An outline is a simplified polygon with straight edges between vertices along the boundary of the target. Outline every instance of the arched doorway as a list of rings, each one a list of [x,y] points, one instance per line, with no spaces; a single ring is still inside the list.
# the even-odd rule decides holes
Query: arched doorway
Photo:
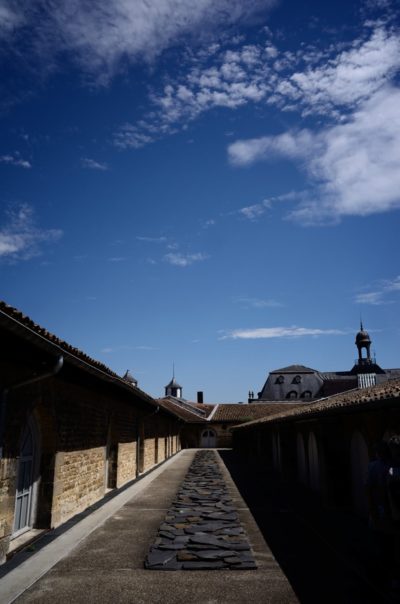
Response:
[[[320,491],[320,467],[318,449],[316,438],[313,432],[309,433],[308,446],[309,470],[309,484],[312,490],[316,491]]]
[[[22,433],[20,444],[17,474],[13,536],[13,538],[31,529],[34,521],[35,502],[36,494],[35,473],[36,475],[38,457],[37,436],[34,424],[31,418],[27,423]]]
[[[365,491],[365,481],[369,460],[369,452],[364,438],[359,431],[355,431],[352,436],[350,449],[351,459],[351,478],[352,496],[354,508],[361,516],[366,517],[368,514],[367,501]]]
[[[205,448],[212,448],[216,447],[217,437],[216,438],[216,433],[214,430],[210,429],[204,429],[201,435],[201,438],[200,447]]]

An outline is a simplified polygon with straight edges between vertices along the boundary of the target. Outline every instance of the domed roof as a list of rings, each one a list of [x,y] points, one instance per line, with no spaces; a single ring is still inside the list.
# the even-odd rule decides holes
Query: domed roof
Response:
[[[168,385],[164,387],[166,388],[182,388],[182,387],[176,380],[174,376],[173,378]]]
[[[364,344],[371,343],[371,340],[369,335],[368,332],[364,330],[362,322],[361,321],[360,327],[360,331],[356,334],[356,338],[355,343],[358,344]]]

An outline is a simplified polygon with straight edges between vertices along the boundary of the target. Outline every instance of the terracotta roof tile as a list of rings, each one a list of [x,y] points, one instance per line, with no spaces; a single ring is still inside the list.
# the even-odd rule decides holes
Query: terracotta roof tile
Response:
[[[147,393],[127,382],[119,375],[104,364],[92,358],[82,351],[59,338],[35,322],[29,317],[17,309],[0,300],[0,320],[7,321],[7,327],[12,327],[16,326],[18,330],[26,328],[26,333],[32,332],[33,337],[37,336],[52,345],[56,346],[61,352],[71,356],[75,360],[82,361],[83,364],[101,372],[117,382],[121,386],[130,389],[147,402],[154,405],[156,401]]]
[[[0,301],[0,311],[7,315],[45,339],[77,357],[111,375],[119,378],[122,376],[119,376],[104,364],[90,357],[85,353],[69,344],[48,331],[36,323],[26,315],[17,309],[8,305],[4,301]]]
[[[292,409],[304,405],[301,403],[295,403],[285,402],[281,403],[273,402],[267,403],[235,404],[219,404],[218,407],[212,417],[211,421],[238,421],[245,422],[270,415],[278,413],[288,408]]]
[[[206,416],[203,417],[194,410],[192,411],[185,406],[185,408],[176,401],[174,401],[170,398],[161,398],[157,399],[157,403],[163,408],[171,412],[181,419],[188,422],[203,423],[207,421]]]

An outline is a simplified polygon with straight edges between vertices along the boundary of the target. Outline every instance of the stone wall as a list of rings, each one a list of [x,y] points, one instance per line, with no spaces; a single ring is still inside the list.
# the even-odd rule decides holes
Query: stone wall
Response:
[[[117,478],[117,482],[116,486],[119,488],[128,482],[136,478],[137,472],[136,461],[137,463],[137,442],[135,441],[128,443],[120,443],[118,447]]]
[[[69,452],[60,452],[56,453],[52,514],[52,527],[56,527],[78,513],[82,511],[103,497],[105,492],[105,447],[99,447],[91,449]]]
[[[34,446],[34,473],[32,477],[32,512],[28,524],[33,528],[52,528],[58,526],[100,500],[110,488],[118,488],[135,479],[139,473],[138,448],[143,454],[143,472],[149,470],[177,450],[178,421],[159,410],[156,420],[151,417],[155,412],[155,406],[140,399],[134,390],[125,390],[65,365],[59,375],[14,392],[9,396],[6,421],[5,453],[0,462],[0,563],[4,561],[13,533],[17,476],[21,434],[28,423],[33,426]],[[32,375],[32,371],[21,364],[13,373],[14,381],[26,379],[26,375]],[[171,439],[170,433],[175,437],[175,447],[165,448],[165,439]],[[0,377],[8,374],[2,365],[0,357]],[[143,446],[138,447],[140,433],[144,437]]]

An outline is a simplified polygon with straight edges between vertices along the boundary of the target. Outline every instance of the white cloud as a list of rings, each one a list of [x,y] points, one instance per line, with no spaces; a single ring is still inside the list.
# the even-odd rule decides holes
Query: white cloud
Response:
[[[260,339],[283,338],[296,338],[310,336],[339,335],[346,335],[347,332],[341,330],[331,329],[322,329],[308,328],[292,326],[293,327],[277,327],[265,328],[243,329],[238,329],[228,332],[219,339]]]
[[[36,226],[33,209],[25,203],[16,210],[7,212],[8,221],[0,230],[0,259],[5,259],[13,261],[20,260],[26,260],[40,254],[40,244],[53,242],[59,239],[62,235],[62,231],[58,229],[42,229]]]
[[[355,303],[359,304],[380,305],[385,304],[383,297],[383,292],[377,291],[373,291],[375,292],[370,292],[358,294],[354,299]]]
[[[252,139],[235,141],[228,148],[228,152],[229,158],[232,164],[240,166],[248,165],[260,160],[266,160],[281,156],[292,158],[300,157],[314,144],[312,135],[308,130],[304,130],[294,133],[288,132],[275,136],[268,136]]]
[[[202,261],[208,258],[208,256],[202,253],[188,254],[183,254],[178,252],[174,253],[171,252],[164,255],[164,260],[170,264],[181,267],[186,267],[196,262]]]
[[[14,154],[8,154],[0,156],[0,163],[8,164],[11,165],[24,168],[27,169],[31,168],[32,166],[30,162],[21,158],[19,153],[17,152]],[[1,15],[0,13],[0,17],[1,19]]]
[[[193,3],[186,0],[154,0],[150,2],[143,0],[92,0],[86,3],[79,0],[48,0],[44,3],[40,0],[15,0],[12,4],[2,1],[0,14],[4,18],[8,31],[23,24],[25,37],[30,33],[33,38],[32,47],[40,50],[43,57],[66,50],[87,71],[105,81],[121,68],[124,61],[151,60],[167,48],[189,37],[199,40],[204,39],[221,26],[227,28],[238,22],[245,22],[263,14],[275,4],[275,0],[248,0],[244,3],[240,0],[198,0]]]
[[[308,107],[309,111],[325,113],[336,112],[339,105],[354,107],[368,98],[384,86],[394,76],[400,65],[400,40],[397,33],[381,26],[375,28],[368,39],[361,38],[354,41],[351,48],[338,53],[335,57],[314,68],[310,67],[302,71],[297,71],[279,84],[278,91],[284,99],[301,103]]]
[[[0,37],[6,37],[10,35],[17,28],[23,25],[25,21],[24,11],[23,11],[22,7],[17,6],[16,2],[5,0],[0,0]]]
[[[110,354],[116,353],[122,351],[126,351],[133,350],[133,347],[129,345],[118,345],[114,346],[109,346],[103,347],[100,351],[101,353]]]
[[[269,308],[273,308],[282,307],[283,305],[277,301],[273,299],[267,299],[251,298],[244,297],[236,299],[236,301],[241,304],[248,308],[250,307],[260,309]]]
[[[181,73],[174,78],[169,77],[162,90],[154,91],[150,97],[151,109],[137,123],[126,123],[119,128],[114,137],[115,144],[121,148],[139,148],[167,135],[173,134],[205,112],[216,107],[234,110],[250,103],[275,105],[283,111],[300,112],[304,116],[319,113],[339,122],[346,118],[346,112],[354,111],[393,80],[400,66],[400,39],[397,31],[382,23],[366,24],[361,36],[349,42],[335,42],[325,48],[305,46],[295,51],[278,50],[269,40],[255,44],[243,44],[228,48],[224,44],[192,54],[191,68],[184,62]],[[230,159],[234,164],[243,165],[251,163],[262,154],[281,155],[299,157],[299,144],[308,145],[308,133],[305,128],[293,138],[290,132],[284,133],[278,137],[258,137],[250,141],[238,141],[230,146]]]
[[[135,347],[136,350],[148,351],[152,351],[159,350],[159,348],[151,346],[145,345],[140,345]]]
[[[292,211],[289,217],[304,224],[318,224],[325,221],[337,220],[346,215],[365,215],[392,210],[400,207],[400,94],[400,89],[388,86],[375,94],[344,122],[324,129],[317,133],[305,130],[233,143],[227,150],[232,162],[238,165],[285,156],[291,159],[301,160],[302,165],[307,172],[314,191],[299,207]]]
[[[376,284],[376,289],[373,291],[360,293],[355,296],[354,302],[358,304],[364,304],[377,305],[388,304],[393,301],[387,299],[388,295],[392,294],[400,291],[400,275],[392,279],[383,280]]]
[[[393,279],[384,281],[384,287],[385,291],[391,292],[394,291],[400,291],[400,275]]]
[[[95,160],[88,158],[83,158],[82,157],[81,162],[82,167],[89,169],[95,170],[106,171],[109,169],[107,164],[103,162],[99,162]]]
[[[273,67],[273,58],[271,54],[271,46],[246,44],[233,50],[220,47],[208,52],[201,50],[193,58],[191,68],[184,67],[184,75],[169,80],[162,90],[152,94],[150,100],[154,108],[135,124],[126,123],[122,125],[115,134],[115,144],[121,148],[139,148],[154,141],[163,136],[174,133],[187,123],[195,119],[205,112],[215,107],[234,109],[250,103],[259,103],[266,99],[274,88],[270,80]]]
[[[264,214],[266,210],[269,206],[265,206],[263,201],[259,204],[255,204],[241,208],[239,211],[244,217],[250,220],[254,220]]]
[[[167,240],[168,239],[164,236],[155,237],[143,236],[136,236],[136,239],[143,242],[156,243],[165,243]]]
[[[291,191],[291,192],[277,196],[272,197],[264,199],[262,202],[248,206],[243,207],[239,209],[239,213],[248,219],[253,221],[263,215],[269,209],[271,209],[272,205],[277,202],[292,201],[298,201],[304,198],[304,192],[297,192]]]

